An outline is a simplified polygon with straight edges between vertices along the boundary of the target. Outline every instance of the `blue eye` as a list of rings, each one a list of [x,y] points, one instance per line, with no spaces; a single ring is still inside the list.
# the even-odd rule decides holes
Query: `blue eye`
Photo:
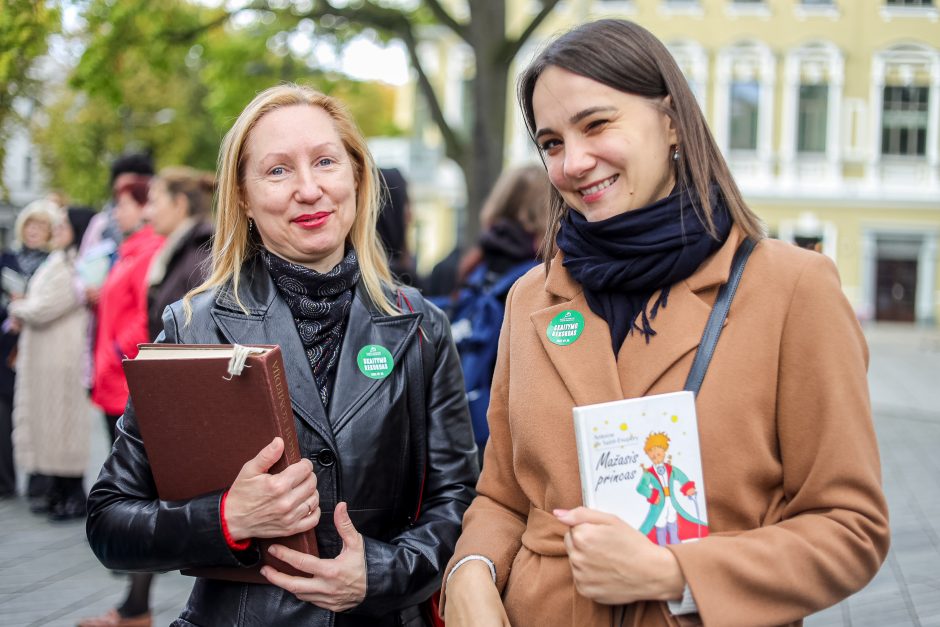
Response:
[[[333,159],[329,158],[322,158],[318,161],[318,165],[325,167],[328,166],[333,165],[334,163]]]
[[[275,176],[280,176],[284,174],[286,170],[283,166],[276,166],[270,170],[270,174],[271,174]]]

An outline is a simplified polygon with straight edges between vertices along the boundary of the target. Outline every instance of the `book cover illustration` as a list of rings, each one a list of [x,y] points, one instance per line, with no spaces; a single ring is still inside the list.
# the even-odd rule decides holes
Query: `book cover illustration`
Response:
[[[709,535],[694,396],[691,392],[678,392],[573,408],[584,506],[614,514],[662,546],[700,539]]]

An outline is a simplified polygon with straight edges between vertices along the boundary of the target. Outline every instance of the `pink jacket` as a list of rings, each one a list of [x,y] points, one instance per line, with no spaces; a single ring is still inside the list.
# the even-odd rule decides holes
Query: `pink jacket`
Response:
[[[101,288],[98,309],[98,322],[94,352],[94,368],[92,401],[108,414],[122,414],[128,398],[128,389],[121,362],[124,357],[136,357],[138,344],[149,342],[147,319],[147,287],[146,282],[149,265],[154,255],[163,244],[164,238],[156,234],[148,225],[125,238],[118,251],[118,258]]]

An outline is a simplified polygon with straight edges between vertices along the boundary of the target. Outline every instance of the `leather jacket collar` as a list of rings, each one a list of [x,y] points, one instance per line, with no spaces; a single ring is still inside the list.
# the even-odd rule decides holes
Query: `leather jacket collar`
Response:
[[[416,334],[422,317],[422,313],[408,313],[392,316],[382,313],[372,302],[361,282],[357,285],[344,336],[328,414],[320,401],[315,382],[291,313],[285,301],[280,298],[276,288],[258,254],[245,261],[240,277],[239,295],[246,312],[236,303],[230,284],[219,290],[212,306],[211,315],[228,342],[242,344],[276,344],[281,346],[293,408],[296,413],[335,448],[334,435],[340,432],[357,410],[382,386],[386,379],[370,379],[358,371],[357,356],[362,347],[372,344],[383,346],[392,354],[395,364],[401,363],[406,349]]]

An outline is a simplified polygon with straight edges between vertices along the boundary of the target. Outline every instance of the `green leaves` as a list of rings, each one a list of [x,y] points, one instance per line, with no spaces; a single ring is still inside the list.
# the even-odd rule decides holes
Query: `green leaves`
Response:
[[[108,197],[108,164],[116,155],[129,150],[152,149],[158,167],[182,164],[213,171],[222,137],[243,107],[260,91],[281,81],[301,81],[343,98],[363,124],[366,135],[399,133],[392,121],[392,88],[327,75],[302,55],[293,52],[282,42],[303,18],[287,10],[253,14],[244,10],[232,15],[219,8],[210,8],[179,0],[162,0],[158,5],[148,0],[89,0],[82,5],[83,30],[77,35],[85,42],[84,52],[63,92],[52,95],[44,124],[34,132],[53,186],[64,190],[76,201],[97,205]]]

